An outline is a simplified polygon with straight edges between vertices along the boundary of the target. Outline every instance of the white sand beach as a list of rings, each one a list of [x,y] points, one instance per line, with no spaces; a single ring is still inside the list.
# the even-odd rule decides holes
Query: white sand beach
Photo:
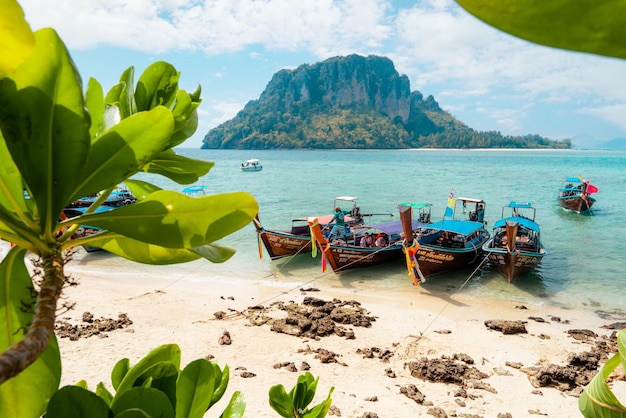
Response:
[[[335,387],[332,408],[328,416],[355,417],[464,416],[499,417],[524,417],[528,416],[579,417],[577,397],[553,387],[534,387],[529,378],[531,371],[551,364],[567,366],[570,354],[588,352],[615,331],[601,327],[616,322],[615,318],[601,318],[590,312],[491,300],[471,300],[458,293],[447,300],[432,297],[417,287],[414,292],[357,293],[337,288],[286,289],[261,280],[253,285],[225,281],[200,283],[192,277],[202,268],[210,268],[211,264],[203,261],[180,266],[147,266],[129,262],[117,257],[83,257],[79,251],[66,270],[80,284],[66,288],[63,302],[75,304],[72,310],[59,314],[59,320],[81,325],[85,311],[97,318],[114,318],[125,313],[133,323],[125,328],[73,341],[68,338],[59,338],[63,362],[62,386],[84,379],[92,390],[102,380],[111,391],[110,372],[118,359],[129,358],[131,365],[160,344],[175,343],[182,348],[183,366],[196,359],[211,356],[222,366],[229,365],[231,375],[228,391],[222,399],[206,416],[219,416],[233,391],[241,391],[246,399],[246,417],[277,417],[267,401],[270,386],[282,383],[289,391],[305,368],[320,380],[314,405],[326,397],[331,386]],[[369,328],[342,324],[343,336],[301,337],[272,331],[270,325],[252,325],[248,318],[250,306],[261,305],[268,308],[279,301],[301,303],[307,297],[325,300],[356,301],[374,320]],[[425,359],[448,361],[447,372],[474,368],[483,373],[482,377],[465,377],[458,383],[431,382],[411,375],[411,370],[423,368]],[[508,334],[485,327],[486,320],[522,320],[528,333]],[[592,330],[598,337],[577,339],[567,332],[573,329]],[[272,318],[284,318],[287,313],[275,308],[265,313]],[[230,337],[230,344],[219,343],[226,331]],[[416,388],[423,396],[408,397]],[[221,320],[215,316],[219,311],[227,315]]]

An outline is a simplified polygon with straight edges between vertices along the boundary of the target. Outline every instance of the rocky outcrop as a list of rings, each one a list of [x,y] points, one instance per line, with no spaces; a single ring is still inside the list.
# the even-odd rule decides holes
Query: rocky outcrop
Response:
[[[550,141],[540,137],[504,137],[498,132],[481,133],[475,131],[442,110],[433,96],[424,97],[419,91],[411,91],[408,76],[398,74],[392,61],[386,57],[350,55],[343,57],[334,57],[315,64],[304,64],[293,70],[284,69],[276,72],[258,99],[251,101],[232,119],[209,131],[204,138],[202,149],[242,149],[311,148],[326,149],[341,148],[372,149],[434,147],[457,148],[488,147],[550,147]]]

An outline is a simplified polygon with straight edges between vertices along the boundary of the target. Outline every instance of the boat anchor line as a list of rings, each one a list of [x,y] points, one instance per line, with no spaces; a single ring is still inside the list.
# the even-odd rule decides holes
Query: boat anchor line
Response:
[[[452,303],[448,301],[444,305],[440,311],[434,316],[432,320],[428,323],[423,331],[420,331],[419,335],[415,335],[413,334],[409,336],[412,337],[418,340],[418,341],[426,334],[428,330],[441,315],[446,308]],[[451,297],[460,292],[467,284],[480,268],[488,259],[488,255],[483,258],[483,259],[477,266],[460,287],[453,293],[449,296]]]

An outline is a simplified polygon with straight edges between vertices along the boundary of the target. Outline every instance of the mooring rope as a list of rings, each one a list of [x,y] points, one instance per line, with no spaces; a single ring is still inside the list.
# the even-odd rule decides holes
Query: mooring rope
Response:
[[[450,301],[447,301],[441,309],[433,318],[427,325],[425,329],[421,331],[419,336],[412,335],[419,340],[425,335],[428,330],[441,315],[443,312],[451,303]],[[483,259],[477,266],[474,270],[467,278],[464,282],[456,291],[451,294],[451,297],[460,292],[468,283],[471,279],[490,256],[486,255]]]

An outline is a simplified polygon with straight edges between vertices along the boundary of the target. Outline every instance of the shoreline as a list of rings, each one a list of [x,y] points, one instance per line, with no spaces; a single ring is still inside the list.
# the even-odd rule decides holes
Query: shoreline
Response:
[[[426,416],[440,408],[449,416],[464,414],[487,416],[510,413],[513,417],[534,414],[557,417],[580,416],[576,397],[553,387],[533,387],[529,370],[553,364],[566,366],[569,354],[590,351],[598,341],[609,338],[614,331],[601,327],[620,320],[616,318],[602,318],[590,311],[480,298],[476,299],[462,294],[432,296],[424,293],[395,291],[375,292],[316,285],[305,285],[304,290],[271,285],[265,277],[253,284],[219,281],[198,282],[193,279],[197,266],[143,266],[115,257],[84,261],[79,257],[68,265],[67,272],[80,283],[65,289],[65,301],[76,303],[73,310],[59,315],[59,319],[80,325],[84,311],[98,318],[116,318],[123,313],[134,323],[126,328],[73,341],[59,337],[63,363],[62,386],[85,378],[92,391],[101,380],[111,390],[110,373],[116,361],[126,357],[133,364],[160,344],[175,343],[181,347],[183,367],[194,359],[210,356],[222,367],[226,364],[230,367],[230,381],[225,397],[207,413],[212,416],[220,414],[234,390],[242,391],[247,403],[245,416],[277,417],[267,402],[270,386],[282,383],[289,391],[305,368],[320,380],[313,406],[325,398],[331,386],[335,387],[333,405],[342,417],[382,417]],[[248,308],[259,304],[267,308],[266,314],[277,320],[288,314],[274,307],[292,303],[301,304],[308,298],[357,302],[373,320],[368,328],[342,324],[344,336],[301,337],[274,332],[269,325],[251,325]],[[461,362],[462,367],[477,369],[485,375],[479,382],[466,380],[461,383],[434,383],[411,375],[418,361],[455,361],[473,358],[473,364]],[[485,320],[522,321],[528,332],[508,335],[486,328]],[[567,333],[574,329],[590,330],[599,336],[586,341],[576,339]],[[422,402],[410,397],[413,387],[423,394]],[[218,343],[226,331],[230,335],[231,345]],[[329,362],[321,355],[321,351],[332,354]],[[216,319],[217,312],[226,313],[225,319]]]

